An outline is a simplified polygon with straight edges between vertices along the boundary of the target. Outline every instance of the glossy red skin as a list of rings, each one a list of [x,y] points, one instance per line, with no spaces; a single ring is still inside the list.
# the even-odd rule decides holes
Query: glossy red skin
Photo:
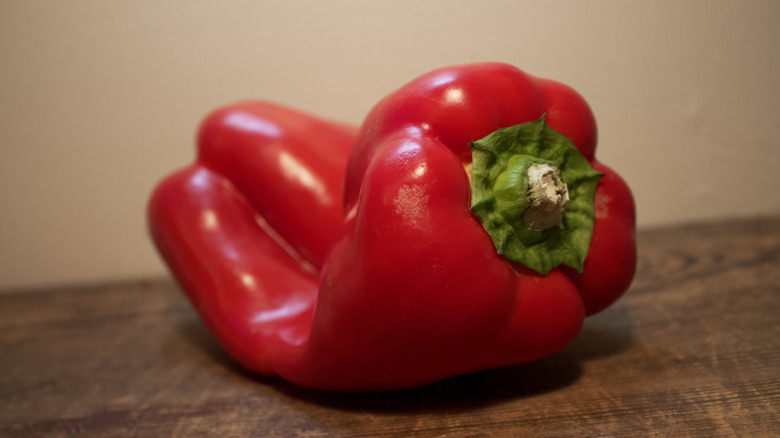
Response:
[[[191,165],[167,177],[155,189],[148,207],[148,221],[151,234],[161,254],[205,323],[223,347],[244,366],[260,374],[274,375],[272,348],[281,343],[300,343],[308,336],[317,295],[319,267],[329,246],[338,236],[345,220],[340,194],[349,149],[355,137],[356,128],[331,123],[276,105],[258,102],[245,102],[219,109],[207,117],[201,125],[197,160]],[[264,226],[258,220],[274,227]]]
[[[472,161],[468,142],[480,139],[498,129],[537,119],[544,114],[549,125],[569,138],[594,167],[605,175],[599,183],[595,198],[596,218],[591,246],[582,275],[567,267],[561,268],[578,286],[588,315],[601,311],[624,293],[633,278],[636,264],[635,210],[633,197],[627,185],[616,172],[596,160],[597,129],[593,114],[587,102],[573,89],[559,82],[531,76],[510,65],[498,63],[482,63],[443,68],[425,75],[407,84],[381,101],[363,123],[350,158],[345,189],[345,205],[349,208],[355,204],[364,172],[383,142],[396,135],[434,140],[444,144],[465,163]]]
[[[505,64],[476,64],[442,69],[417,79],[384,99],[368,116],[355,140],[354,130],[267,104],[249,103],[222,109],[206,119],[201,130],[199,156],[195,164],[166,178],[156,189],[149,206],[149,225],[159,249],[211,332],[236,360],[257,373],[280,376],[298,385],[327,390],[364,391],[402,389],[469,372],[517,364],[545,357],[563,348],[577,335],[585,315],[602,309],[624,292],[633,276],[635,260],[633,199],[625,183],[611,170],[594,161],[596,169],[606,174],[597,187],[593,244],[582,274],[556,269],[544,276],[511,263],[496,253],[490,238],[470,210],[470,185],[462,164],[470,160],[468,141],[478,139],[499,128],[539,118],[545,112],[549,124],[566,135],[593,161],[597,132],[591,111],[579,95],[564,85],[531,77]],[[344,207],[337,201],[344,174]],[[354,140],[355,146],[347,164],[347,152]],[[243,114],[244,123],[236,123],[236,113]],[[271,227],[257,224],[261,216]]]

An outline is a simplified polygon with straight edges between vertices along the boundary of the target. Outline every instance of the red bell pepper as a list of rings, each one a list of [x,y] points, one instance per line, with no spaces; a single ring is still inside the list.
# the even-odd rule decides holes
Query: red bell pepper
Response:
[[[588,104],[571,88],[553,81],[536,78],[506,64],[490,63],[447,67],[422,76],[386,97],[372,110],[358,131],[267,103],[243,103],[217,110],[202,123],[196,163],[166,178],[154,191],[148,210],[151,232],[158,248],[210,331],[235,359],[250,370],[312,388],[348,391],[387,390],[413,387],[460,374],[536,360],[563,349],[578,333],[585,315],[601,311],[628,289],[636,264],[634,204],[629,188],[615,172],[595,160],[596,124]]]

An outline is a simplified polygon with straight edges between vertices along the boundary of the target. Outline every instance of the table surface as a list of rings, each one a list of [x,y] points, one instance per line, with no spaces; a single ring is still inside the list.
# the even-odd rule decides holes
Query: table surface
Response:
[[[579,337],[561,353],[534,363],[462,376],[412,390],[374,394],[339,394],[301,389],[279,380],[253,376],[236,365],[206,331],[174,283],[166,279],[31,291],[6,291],[0,294],[0,436],[190,437],[357,436],[365,437],[416,436],[780,436],[780,217],[670,227],[639,232],[639,270],[630,290],[616,305],[588,319]]]

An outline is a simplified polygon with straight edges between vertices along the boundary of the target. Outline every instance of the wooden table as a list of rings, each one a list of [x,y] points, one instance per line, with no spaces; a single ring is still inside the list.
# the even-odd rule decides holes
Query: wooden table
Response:
[[[254,377],[237,367],[208,334],[176,287],[169,279],[35,291],[10,291],[0,294],[0,437],[30,436],[159,437],[412,436],[780,436],[780,217],[685,226],[641,231],[639,272],[628,294],[610,309],[588,319],[580,336],[561,353],[535,363],[459,377],[413,390],[378,394],[339,394],[305,390],[274,379]]]

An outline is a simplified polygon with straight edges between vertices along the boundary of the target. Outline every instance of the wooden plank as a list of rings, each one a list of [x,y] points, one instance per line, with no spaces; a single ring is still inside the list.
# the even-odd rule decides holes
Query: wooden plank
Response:
[[[88,436],[100,437],[199,436],[286,437],[355,436],[372,437],[415,436],[780,436],[780,268],[780,217],[673,227],[640,232],[639,272],[630,292],[611,308],[589,319],[578,339],[561,353],[535,363],[467,375],[408,391],[378,394],[335,394],[301,389],[279,380],[256,377],[240,369],[211,338],[175,285],[169,279],[33,291],[10,291],[0,294],[0,436]]]

